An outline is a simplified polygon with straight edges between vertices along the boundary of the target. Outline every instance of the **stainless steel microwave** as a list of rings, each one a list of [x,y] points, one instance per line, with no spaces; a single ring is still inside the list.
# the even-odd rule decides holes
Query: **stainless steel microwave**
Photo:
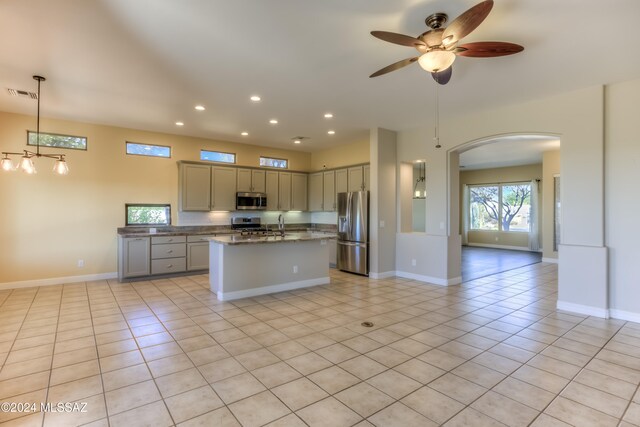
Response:
[[[236,210],[267,210],[267,197],[266,193],[254,192],[236,192]]]

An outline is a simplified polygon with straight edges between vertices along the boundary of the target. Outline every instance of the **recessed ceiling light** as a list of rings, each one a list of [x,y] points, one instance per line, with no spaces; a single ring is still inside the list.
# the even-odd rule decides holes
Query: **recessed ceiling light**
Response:
[[[184,123],[180,121],[178,121],[174,123],[176,124],[174,125],[179,126],[184,126]]]
[[[301,142],[301,140],[297,139],[293,141],[295,144],[300,144]]]
[[[325,116],[323,117],[328,118],[333,118],[333,114],[331,113],[327,113],[323,115]]]
[[[202,105],[196,105],[194,108],[199,111],[204,111],[205,109],[206,108]]]
[[[248,136],[249,134],[249,133],[245,131],[241,133],[241,136]]]
[[[333,130],[329,130],[327,133],[330,135],[334,135],[335,133],[335,131]]]
[[[271,124],[278,124],[278,120],[274,119],[272,119],[268,122]]]
[[[250,100],[254,102],[258,102],[261,101],[261,97],[256,95],[254,95],[250,97]]]

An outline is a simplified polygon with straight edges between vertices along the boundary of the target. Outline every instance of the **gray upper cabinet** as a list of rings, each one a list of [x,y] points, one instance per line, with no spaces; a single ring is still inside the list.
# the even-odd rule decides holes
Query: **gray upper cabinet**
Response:
[[[363,184],[364,182],[363,190],[370,191],[370,165],[364,165],[363,168]]]
[[[335,180],[335,175],[334,171],[328,171],[323,173],[323,211],[336,211],[336,203]]]
[[[291,204],[291,210],[300,211],[307,211],[307,180],[308,175],[303,173],[292,173],[291,192],[292,197]]]
[[[186,164],[180,164],[179,204],[180,203],[179,209],[182,211],[210,211],[211,183],[211,167],[206,165]]]
[[[279,181],[278,177],[279,173],[276,171],[266,171],[265,182],[265,192],[267,195],[267,211],[274,211],[278,210],[278,206],[279,200],[278,196],[279,186]]]
[[[323,209],[323,172],[313,173],[308,176],[308,210],[313,212],[322,211]]]
[[[355,167],[351,167],[348,169],[349,179],[349,191],[351,192],[358,191],[362,191],[364,186],[363,173],[363,166],[357,166]]]
[[[265,170],[245,169],[237,168],[237,192],[265,192]]]
[[[346,169],[335,170],[335,182],[336,202],[337,200],[337,194],[343,192],[351,191],[348,185],[348,170]]]
[[[236,209],[236,168],[213,166],[211,169],[211,210],[220,211],[231,211]]]
[[[291,210],[291,186],[292,180],[291,173],[287,172],[280,172],[279,175],[278,210],[285,211]]]

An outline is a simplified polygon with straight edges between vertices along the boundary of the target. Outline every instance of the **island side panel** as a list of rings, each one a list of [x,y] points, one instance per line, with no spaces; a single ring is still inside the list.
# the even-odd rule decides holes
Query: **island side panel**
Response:
[[[211,268],[214,273],[211,280],[211,290],[215,292],[220,300],[229,300],[290,290],[305,287],[329,283],[329,246],[326,239],[325,240],[303,241],[261,244],[225,245],[216,244],[213,253],[219,254],[216,259],[212,258]],[[294,274],[294,266],[298,268]]]
[[[225,245],[218,243],[214,241],[210,241],[209,248],[209,273],[210,287],[211,291],[217,294],[223,292],[223,280],[222,280],[224,269],[223,257]]]

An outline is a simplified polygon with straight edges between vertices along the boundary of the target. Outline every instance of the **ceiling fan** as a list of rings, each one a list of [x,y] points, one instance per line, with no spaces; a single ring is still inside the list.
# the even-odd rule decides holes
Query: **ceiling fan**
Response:
[[[431,73],[434,79],[440,84],[446,84],[450,80],[452,72],[452,65],[456,56],[477,57],[494,57],[514,54],[523,51],[523,47],[513,43],[489,41],[485,42],[475,42],[464,44],[458,44],[460,40],[469,34],[479,26],[489,14],[493,6],[493,0],[485,0],[469,9],[455,19],[444,29],[443,25],[448,21],[448,16],[444,13],[435,13],[427,17],[425,21],[426,25],[431,28],[417,37],[413,37],[401,34],[383,31],[371,31],[373,36],[387,42],[415,48],[419,52],[418,56],[402,60],[387,66],[370,75],[370,77],[376,77],[394,71],[417,61],[424,70]]]

